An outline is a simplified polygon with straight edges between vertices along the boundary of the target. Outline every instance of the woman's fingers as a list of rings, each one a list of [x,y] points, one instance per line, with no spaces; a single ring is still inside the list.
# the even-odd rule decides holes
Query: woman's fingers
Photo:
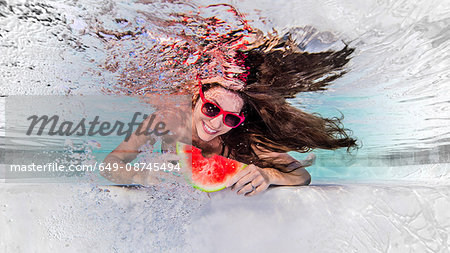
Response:
[[[261,178],[263,177],[258,177],[253,181],[244,186],[241,190],[236,193],[239,194],[245,194],[245,196],[252,196],[264,191],[268,188],[269,185],[262,179]]]
[[[244,195],[247,196],[252,196],[264,191],[268,188],[269,185],[266,183],[262,183],[262,184],[255,188],[255,190],[250,192]]]
[[[253,172],[247,174],[237,181],[236,183],[232,188],[232,190],[238,190],[242,189],[245,185],[251,182],[256,177],[255,173],[251,173]]]
[[[226,186],[229,187],[233,185],[240,179],[254,170],[251,168],[256,166],[252,165],[249,165],[244,169],[240,171],[230,179]]]
[[[246,184],[243,188],[238,191],[237,192],[238,196],[239,195],[247,193],[251,192],[256,188],[252,187],[251,181],[250,183]]]
[[[265,182],[264,178],[262,175],[257,177],[252,181],[252,185],[255,187],[258,187],[259,186]]]
[[[245,169],[239,172],[228,182],[227,187],[232,186],[231,190],[236,190],[238,195],[245,194],[245,196],[252,196],[259,193],[264,191],[268,188],[269,184],[264,174],[264,170],[252,164]]]
[[[258,187],[265,183],[265,180],[260,170],[258,170],[256,166],[255,169],[245,176],[238,181],[232,189],[237,191],[237,194],[244,194],[249,193],[253,191]]]

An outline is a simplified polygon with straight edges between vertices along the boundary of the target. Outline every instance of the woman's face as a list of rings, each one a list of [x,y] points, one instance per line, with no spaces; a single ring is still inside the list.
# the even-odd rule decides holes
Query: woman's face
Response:
[[[199,99],[196,104],[193,113],[193,127],[200,139],[204,141],[210,141],[216,137],[226,133],[233,128],[226,126],[223,122],[223,116],[222,114],[214,118],[211,118],[203,114],[201,110],[203,103],[201,99]],[[205,98],[210,101],[215,103],[219,106],[225,111],[235,113],[239,115],[243,107],[244,103],[237,93],[231,91],[219,86],[207,90],[204,93]]]

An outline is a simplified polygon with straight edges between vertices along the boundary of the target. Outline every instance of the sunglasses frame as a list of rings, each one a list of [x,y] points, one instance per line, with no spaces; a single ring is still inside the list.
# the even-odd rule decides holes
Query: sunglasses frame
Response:
[[[235,128],[239,126],[244,122],[245,118],[242,112],[241,111],[241,115],[235,114],[237,113],[228,112],[224,110],[218,105],[215,103],[208,100],[204,97],[203,90],[203,86],[200,86],[200,92],[199,90],[200,97],[203,103],[201,107],[202,110],[201,110],[204,115],[210,118],[215,118],[223,114],[222,120],[223,120],[224,125],[225,125],[231,128]],[[203,107],[204,107],[206,103],[208,103],[212,104],[218,108],[219,108],[220,112],[215,116],[211,116],[207,115],[203,112]],[[225,120],[225,119],[227,115],[232,115],[237,117],[240,119],[239,123],[235,126],[231,126],[226,123]]]

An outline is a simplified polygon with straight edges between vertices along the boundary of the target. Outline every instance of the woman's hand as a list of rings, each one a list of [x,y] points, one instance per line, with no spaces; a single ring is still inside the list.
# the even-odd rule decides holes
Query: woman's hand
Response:
[[[232,186],[231,190],[236,190],[238,195],[245,194],[245,196],[250,196],[255,195],[264,191],[269,187],[272,182],[273,177],[273,173],[276,173],[276,170],[271,168],[266,168],[264,169],[252,164],[240,171],[230,179],[231,180],[227,183],[227,187]]]

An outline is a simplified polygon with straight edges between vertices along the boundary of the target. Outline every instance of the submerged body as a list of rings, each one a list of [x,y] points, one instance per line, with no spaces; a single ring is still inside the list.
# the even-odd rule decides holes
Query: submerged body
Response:
[[[217,50],[209,50],[211,58],[217,58],[224,70],[207,72],[217,76],[197,77],[199,83],[186,89],[193,95],[192,104],[192,122],[183,122],[183,118],[171,111],[163,112],[170,116],[167,125],[175,136],[164,136],[163,150],[175,151],[175,141],[192,140],[193,145],[202,150],[202,154],[207,157],[216,153],[249,165],[230,180],[228,185],[239,194],[253,195],[264,191],[271,185],[308,185],[311,181],[311,177],[305,167],[311,165],[315,157],[311,156],[305,161],[298,161],[287,153],[293,151],[305,153],[317,148],[325,149],[352,148],[356,147],[356,140],[350,137],[338,118],[324,118],[316,114],[307,113],[290,105],[286,100],[301,92],[324,90],[329,83],[345,73],[342,69],[353,49],[346,47],[339,51],[331,51],[316,53],[303,52],[290,39],[271,39],[260,41],[246,51],[230,50],[224,54]],[[139,147],[147,143],[150,139],[135,134],[127,141],[122,143],[110,154],[106,157],[105,162],[113,162],[122,165],[132,161],[137,155]],[[158,182],[153,175],[120,170],[113,173],[107,172],[104,176],[115,182],[126,183],[137,183],[146,185]],[[182,127],[188,124],[192,126],[191,132]],[[147,128],[147,120],[142,123]]]
[[[278,164],[279,168],[261,167],[248,161],[239,161],[250,165],[235,175],[228,183],[227,187],[231,187],[239,194],[253,195],[265,190],[271,185],[306,185],[310,183],[311,177],[304,167],[311,165],[314,159],[314,155],[305,161],[298,161],[286,153],[280,153],[265,151],[255,148],[254,150],[259,159]],[[192,139],[192,144],[202,150],[202,156],[209,157],[215,155],[221,155],[228,158],[238,160],[233,150],[223,142],[222,136],[227,133],[233,128],[224,124],[224,114],[211,118],[201,112],[205,102],[200,100],[195,103],[192,113],[192,133],[188,133],[181,123],[184,118],[169,111],[158,114],[160,118],[163,113],[167,128],[175,134],[163,136],[163,151],[174,151],[176,142]],[[101,174],[113,182],[124,184],[136,184],[149,185],[159,183],[155,173],[130,171],[125,170],[125,164],[131,162],[139,153],[138,149],[147,142],[154,143],[154,139],[150,136],[133,133],[129,140],[123,142],[105,158],[105,163],[117,163],[120,167],[116,172],[104,170]],[[218,85],[204,92],[204,101],[212,101],[225,112],[239,114],[243,108],[244,102],[236,92],[226,89]],[[142,129],[146,129],[152,121],[148,118],[142,124]]]

